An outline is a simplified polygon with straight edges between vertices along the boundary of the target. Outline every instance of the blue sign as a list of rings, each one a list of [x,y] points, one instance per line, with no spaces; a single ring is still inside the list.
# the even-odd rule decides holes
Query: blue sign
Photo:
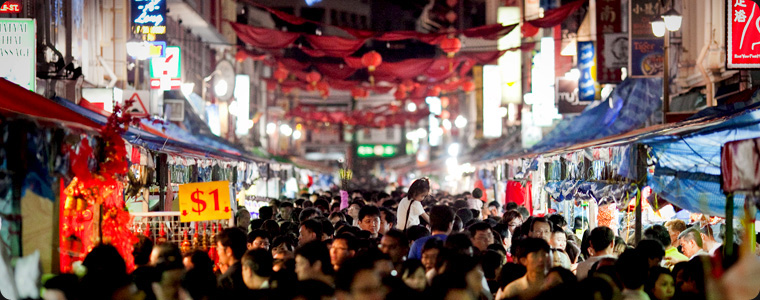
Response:
[[[661,38],[654,38],[652,39],[636,39],[632,40],[630,49],[631,53],[631,64],[632,68],[631,73],[631,77],[661,77],[664,69],[664,40]]]
[[[147,40],[155,40],[155,35],[162,35],[166,33],[166,0],[131,0],[131,17],[133,30],[135,34],[144,34],[152,36]]]
[[[578,87],[578,96],[580,101],[591,101],[595,100],[596,92],[596,55],[594,41],[588,41],[586,42],[578,42],[578,68],[580,72],[580,75]]]

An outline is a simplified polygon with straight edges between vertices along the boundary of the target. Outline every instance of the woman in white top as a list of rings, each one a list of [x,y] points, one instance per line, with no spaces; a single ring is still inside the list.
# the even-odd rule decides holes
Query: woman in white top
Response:
[[[402,231],[414,225],[420,225],[419,217],[422,217],[426,222],[430,222],[428,214],[425,212],[421,202],[430,192],[430,184],[428,178],[421,178],[414,181],[408,190],[407,197],[401,200],[398,206],[396,214],[397,216],[397,223],[396,228]]]

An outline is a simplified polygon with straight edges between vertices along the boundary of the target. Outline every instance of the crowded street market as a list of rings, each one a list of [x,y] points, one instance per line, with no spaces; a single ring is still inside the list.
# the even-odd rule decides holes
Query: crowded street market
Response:
[[[760,0],[0,0],[0,299],[90,300],[349,299],[460,299],[747,300],[760,298]]]

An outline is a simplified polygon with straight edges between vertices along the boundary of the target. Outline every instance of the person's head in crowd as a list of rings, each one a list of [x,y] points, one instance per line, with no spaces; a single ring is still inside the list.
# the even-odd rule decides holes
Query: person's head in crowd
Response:
[[[360,200],[354,200],[349,203],[349,207],[347,209],[347,215],[354,219],[358,224],[359,212],[364,205],[365,207],[365,205],[364,201]]]
[[[300,198],[295,201],[295,205],[298,209],[299,208],[303,209],[303,206],[304,202],[307,202],[307,200],[303,198]]]
[[[529,236],[535,238],[543,238],[548,244],[551,240],[552,232],[552,224],[547,218],[543,217],[535,217],[530,224],[530,231]]]
[[[330,204],[330,213],[340,212],[341,211],[340,206],[341,204],[339,200],[338,202],[334,202]]]
[[[600,226],[595,228],[591,231],[588,239],[589,243],[589,254],[592,256],[613,255],[614,251],[614,246],[615,236],[612,230],[608,227],[604,226]]]
[[[508,262],[503,266],[501,271],[498,277],[498,284],[499,288],[504,288],[510,283],[522,277],[526,274],[526,270],[525,266],[519,263],[515,262]]]
[[[379,249],[390,257],[391,261],[396,265],[401,263],[405,260],[407,255],[409,251],[409,243],[404,233],[396,229],[391,229],[382,237],[379,245]]]
[[[468,208],[468,205],[466,200],[462,199],[457,199],[453,204],[453,209],[456,211],[460,210],[458,209]]]
[[[323,215],[327,215],[329,212],[329,203],[326,199],[322,198],[320,198],[315,201],[314,202],[314,208],[318,209]]]
[[[573,242],[569,242],[568,244],[567,242],[565,249],[565,253],[567,254],[571,264],[575,264],[578,263],[578,259],[580,255],[580,249],[578,245],[577,245]]]
[[[564,249],[551,248],[551,255],[552,261],[551,266],[554,267],[558,267],[556,266],[562,267],[567,269],[571,269],[571,262],[569,256],[565,253]]]
[[[435,269],[437,263],[438,263],[440,254],[443,249],[443,241],[436,239],[430,239],[425,242],[422,249],[421,262],[425,268],[426,272]]]
[[[477,248],[481,252],[486,251],[488,246],[494,243],[494,236],[491,228],[488,223],[482,222],[478,222],[468,227],[468,230],[473,246]]]
[[[311,219],[318,218],[322,216],[321,212],[317,209],[312,207],[308,208],[304,208],[301,212],[298,219],[301,223],[309,219]]]
[[[262,249],[248,250],[243,256],[241,260],[242,268],[242,273],[245,284],[249,289],[255,289],[266,288],[268,285],[268,281],[272,274],[273,270],[273,259],[269,251],[268,251]]]
[[[472,198],[477,199],[481,199],[483,196],[483,191],[479,188],[475,188],[472,192]]]
[[[295,252],[295,271],[300,281],[312,279],[323,281],[329,284],[332,284],[332,280],[331,275],[335,272],[332,263],[331,265],[330,253],[322,241],[312,241],[298,247]]]
[[[564,216],[557,214],[553,214],[548,217],[549,221],[551,221],[553,225],[553,226],[561,228],[561,229],[566,231],[568,226],[568,224]]]
[[[254,250],[258,249],[269,250],[270,243],[270,239],[269,235],[266,231],[262,230],[255,230],[248,233],[247,238],[247,250]]]
[[[625,241],[621,237],[617,236],[615,236],[614,247],[613,252],[615,256],[619,256],[621,254],[626,250],[629,248]]]
[[[293,211],[294,207],[293,203],[289,201],[285,201],[280,204],[279,209],[280,217],[285,220],[290,220],[291,215]]]
[[[516,210],[518,206],[518,204],[512,201],[507,201],[504,208],[505,212],[507,211]]]
[[[411,184],[408,190],[407,194],[407,198],[411,201],[422,201],[429,194],[431,189],[429,179],[424,177],[416,180]]]
[[[463,224],[466,224],[473,220],[474,218],[473,214],[471,210],[467,208],[461,208],[456,211],[456,215],[462,220]]]
[[[567,239],[567,235],[564,230],[560,227],[558,226],[554,226],[552,230],[552,232],[550,242],[550,246],[553,248],[558,249],[562,249],[562,250],[566,249]]]
[[[698,227],[699,229],[701,238],[703,242],[704,250],[708,251],[711,250],[712,246],[717,244],[713,230],[709,223],[705,224],[702,224],[698,223],[694,225]]]
[[[279,236],[274,238],[270,244],[271,250],[273,257],[280,253],[285,254],[285,256],[291,256],[295,248],[295,239],[291,236],[286,236],[282,235],[284,236]]]
[[[657,241],[661,244],[664,249],[668,249],[672,244],[668,230],[665,226],[657,224],[651,226],[644,231],[643,236],[644,240],[653,240]]]
[[[217,283],[217,279],[213,272],[196,269],[192,269],[184,273],[181,277],[179,283],[179,299],[211,299],[218,293],[216,283]],[[161,299],[168,299],[162,297]]]
[[[250,213],[247,209],[243,208],[241,208],[237,211],[236,218],[236,226],[242,230],[247,232],[251,222],[251,218]]]
[[[419,260],[412,259],[403,262],[399,273],[404,283],[410,288],[419,292],[423,292],[427,286],[426,271],[424,267]]]
[[[684,264],[677,273],[674,266],[675,281],[676,283],[676,298],[693,299],[698,299],[694,296],[701,296],[705,295],[705,270],[704,265],[705,263],[709,264],[710,262],[708,256],[700,256],[683,263]]]
[[[263,226],[264,220],[262,219],[254,219],[250,221],[250,224],[248,230],[243,230],[245,231],[249,231],[261,229],[262,224]]]
[[[219,262],[230,266],[238,262],[247,249],[247,238],[244,232],[237,228],[225,228],[216,236],[217,246],[217,253],[219,257]]]
[[[275,220],[271,219],[264,221],[260,228],[268,233],[270,237],[278,236],[280,233],[280,225]]]
[[[274,219],[275,213],[274,208],[270,206],[264,206],[259,208],[259,219],[266,220]]]
[[[464,229],[464,225],[460,217],[455,215],[454,224],[452,228],[452,232],[459,232],[463,230]]]
[[[529,216],[530,218],[530,213],[526,207],[522,206],[518,206],[516,209],[517,212],[521,214],[522,220],[526,220]]]
[[[502,221],[505,225],[506,223],[511,234],[514,234],[515,230],[515,228],[519,227],[522,223],[522,216],[518,211],[514,210],[509,210],[503,214]],[[509,203],[513,203],[515,202],[511,202]]]
[[[647,293],[651,300],[669,300],[673,298],[675,294],[675,281],[672,274],[668,269],[657,266],[649,270],[649,275],[645,283],[645,292]]]
[[[550,290],[550,289],[564,284],[567,285],[571,285],[577,283],[577,277],[568,269],[564,267],[560,266],[554,266],[547,272],[543,287],[544,290]]]
[[[328,220],[334,225],[340,221],[346,221],[346,218],[344,214],[340,212],[333,212],[329,214]]]
[[[301,223],[299,230],[299,245],[303,245],[312,241],[322,241],[323,227],[320,221],[313,219],[309,219]]]
[[[489,215],[492,216],[501,216],[501,206],[499,202],[495,201],[491,201],[490,203],[489,201],[488,207]]]
[[[339,270],[345,261],[355,256],[358,247],[356,239],[353,234],[349,233],[343,233],[335,237],[329,251],[331,263],[335,271]]]
[[[472,212],[473,218],[473,219],[468,222],[467,225],[471,225],[468,223],[473,222],[473,223],[475,222],[482,219],[480,210],[476,209],[468,209]]]
[[[454,233],[449,235],[444,242],[444,247],[449,253],[456,254],[471,256],[475,255],[474,247],[470,238],[469,234],[465,232],[461,232],[459,233]]]
[[[615,268],[624,288],[628,290],[642,290],[649,270],[649,265],[646,257],[637,250],[635,249],[628,249],[620,255],[615,264]]]
[[[194,269],[196,268],[201,269],[207,272],[213,272],[214,263],[205,251],[198,250],[194,250],[185,254],[183,254],[183,258],[182,262],[186,270]]]
[[[648,265],[651,268],[659,265],[663,259],[665,255],[665,251],[663,245],[659,241],[655,240],[648,239],[644,239],[639,242],[636,246],[636,248],[646,259],[647,257]]]
[[[396,211],[398,207],[398,201],[397,201],[394,199],[389,199],[382,202],[382,207],[384,207],[393,210],[391,211]]]
[[[682,220],[677,219],[666,222],[664,226],[667,228],[671,240],[671,244],[676,248],[679,244],[679,236],[682,232],[686,230],[686,223]]]
[[[410,226],[406,231],[407,239],[412,243],[418,239],[424,237],[430,236],[431,234],[430,230],[426,227],[422,225],[417,225],[413,226]]]
[[[435,299],[479,299],[482,295],[484,298],[484,287],[482,284],[482,274],[476,259],[466,255],[454,254],[447,261],[442,273],[434,278],[431,289],[435,292],[430,296]],[[445,295],[435,293],[444,293]]]
[[[396,216],[394,212],[389,209],[385,207],[380,207],[380,217],[381,215],[380,221],[379,234],[383,235],[387,233],[391,228],[395,228],[396,222]]]
[[[80,299],[96,299],[109,298],[113,295],[117,294],[124,287],[129,285],[129,278],[127,274],[125,261],[114,246],[106,244],[99,244],[92,249],[82,262],[82,266],[86,267],[87,273],[81,278],[80,283],[88,289],[80,293]],[[176,249],[177,255],[166,255],[166,257],[174,257],[181,256],[178,249],[175,245],[172,249]],[[176,259],[181,269],[181,258],[175,258]]]
[[[387,287],[383,285],[382,278],[375,270],[374,262],[368,259],[362,258],[355,258],[346,262],[346,267],[341,269],[336,275],[335,283],[336,299],[341,300],[378,300],[385,299],[388,292]]]
[[[436,205],[431,208],[429,213],[430,219],[430,228],[433,233],[440,233],[447,234],[451,233],[453,226],[455,214],[449,207],[441,205]]]
[[[506,262],[506,258],[505,255],[498,251],[494,250],[486,250],[481,256],[481,264],[484,276],[487,280],[497,280],[497,275],[501,273],[501,269]]]
[[[681,246],[681,250],[683,254],[690,258],[698,254],[703,247],[703,242],[700,233],[697,229],[692,227],[685,230],[680,233],[678,237]]]
[[[160,244],[154,245],[150,258],[150,266],[156,266],[161,263],[177,261],[181,261],[181,253],[176,245],[172,243],[164,243]]]
[[[273,211],[276,212],[278,211],[280,206],[285,200],[284,198],[283,201],[282,201],[275,199],[271,199],[268,204],[269,207],[272,207]]]
[[[317,219],[321,222],[322,226],[322,235],[321,240],[326,241],[332,238],[335,233],[335,228],[331,222],[328,219],[324,218],[319,218],[321,219]]]
[[[372,238],[376,238],[378,235],[380,227],[380,211],[377,207],[368,205],[361,208],[359,214],[358,219],[359,227],[363,230],[369,231]]]
[[[42,299],[49,300],[59,300],[76,299],[78,291],[77,288],[79,284],[79,278],[73,274],[60,274],[44,282],[44,291],[42,295]],[[152,290],[141,288],[137,278],[134,279],[137,287],[138,293],[146,298],[149,296],[155,298],[155,295],[153,295]],[[154,268],[150,267],[145,267],[144,270],[149,270],[153,271]],[[149,248],[147,252],[151,252]],[[134,278],[136,274],[132,274]]]
[[[154,244],[152,240],[148,237],[144,235],[139,235],[137,238],[137,242],[133,245],[133,249],[132,253],[134,258],[134,263],[137,267],[149,265],[152,251]]]

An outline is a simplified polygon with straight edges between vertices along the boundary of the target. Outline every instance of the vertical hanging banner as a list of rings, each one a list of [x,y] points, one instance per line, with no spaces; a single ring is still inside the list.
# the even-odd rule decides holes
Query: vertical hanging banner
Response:
[[[0,77],[4,78],[31,91],[35,91],[36,81],[36,57],[35,20],[29,19],[12,18],[10,19],[0,19]]]
[[[598,70],[597,79],[599,83],[620,83],[622,74],[621,68],[626,66],[609,62],[610,60],[615,61],[620,61],[622,57],[627,64],[627,49],[619,42],[622,29],[621,4],[622,0],[603,0],[597,2],[596,12],[597,36],[597,53],[599,53],[597,60],[598,66]],[[627,34],[624,40],[625,47],[627,45]],[[612,40],[612,44],[608,43],[608,40]]]
[[[578,95],[580,101],[593,101],[596,97],[596,78],[597,74],[595,46],[593,41],[587,41],[585,42],[578,42],[578,68],[580,72],[580,76],[578,86],[579,90]]]
[[[760,68],[760,1],[746,0],[728,0],[728,11],[726,29],[727,27],[727,68],[732,69],[755,69]]]
[[[651,22],[657,18],[660,13],[660,0],[629,0],[629,6],[630,17],[629,20],[629,72],[630,76],[636,78],[661,77],[664,69],[664,38],[655,37],[652,31]]]

